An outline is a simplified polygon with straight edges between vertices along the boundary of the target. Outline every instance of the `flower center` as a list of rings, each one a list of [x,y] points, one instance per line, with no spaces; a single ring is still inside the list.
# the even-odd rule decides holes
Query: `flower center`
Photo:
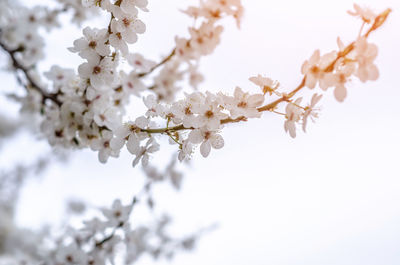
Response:
[[[205,114],[206,117],[210,119],[210,118],[214,117],[214,113],[210,110],[208,110]]]
[[[186,107],[184,111],[185,113],[185,115],[192,115],[193,114],[190,108],[191,107]]]
[[[129,26],[131,22],[128,18],[124,18],[122,21],[125,27],[129,27]]]
[[[96,41],[92,41],[94,40],[90,41],[88,45],[90,48],[95,49],[97,45]]]
[[[238,107],[242,108],[246,108],[247,106],[247,102],[241,101],[243,102],[238,103],[237,106]]]
[[[311,73],[316,74],[318,74],[320,72],[320,68],[317,66],[315,65],[311,67]]]
[[[101,67],[97,66],[96,65],[93,69],[93,74],[99,74],[101,71]]]

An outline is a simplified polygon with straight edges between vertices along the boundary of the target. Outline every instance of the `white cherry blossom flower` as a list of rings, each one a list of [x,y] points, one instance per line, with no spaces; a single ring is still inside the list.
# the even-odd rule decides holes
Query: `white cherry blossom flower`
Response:
[[[81,57],[90,60],[95,60],[97,54],[101,56],[106,56],[110,54],[110,48],[106,43],[108,39],[108,33],[106,29],[100,29],[87,27],[83,29],[84,37],[81,38],[74,41],[74,47],[68,49],[72,52],[78,52]]]
[[[54,86],[55,87],[57,91],[64,87],[69,85],[69,83],[73,80],[75,80],[76,76],[74,70],[72,69],[62,68],[56,65],[55,65],[51,67],[49,71],[44,73],[45,78],[46,77],[53,82]]]
[[[199,117],[195,115],[195,112],[201,108],[204,105],[205,99],[204,95],[201,93],[196,93],[186,94],[186,98],[175,103],[171,106],[171,111],[177,124],[181,122],[185,128],[191,128],[195,126],[198,122]]]
[[[145,167],[148,165],[149,159],[149,154],[158,151],[160,147],[153,137],[147,141],[147,142],[145,146],[140,147],[137,153],[136,152],[136,157],[133,161],[132,164],[134,168],[140,161],[141,159],[142,163],[142,166]]]
[[[109,5],[110,5],[110,1],[108,0],[81,0],[81,2],[82,6],[87,7],[100,7],[104,8]]]
[[[151,71],[149,70],[157,64],[154,61],[144,58],[144,56],[138,53],[128,54],[127,59],[129,64],[135,68],[133,69],[137,72],[146,72]]]
[[[182,144],[180,150],[179,148],[178,157],[179,161],[181,161],[181,162],[190,158],[193,152],[194,146],[189,140],[185,140],[181,142],[183,143]]]
[[[327,82],[331,85],[329,86],[334,86],[334,95],[337,101],[342,102],[343,102],[347,95],[347,90],[345,86],[345,85],[350,79],[350,78],[354,73],[356,69],[356,67],[355,63],[349,62],[351,63],[343,63],[342,64],[343,60],[339,60],[336,65],[335,68],[336,72],[327,74]]]
[[[157,102],[157,100],[155,96],[154,95],[150,95],[144,98],[143,97],[143,101],[148,110],[146,113],[146,115],[151,117],[160,116],[164,116],[165,112],[165,107]]]
[[[85,253],[82,250],[78,248],[76,244],[71,244],[69,245],[64,247],[60,247],[57,252],[56,254],[56,258],[59,263],[67,265],[86,265],[87,263],[87,257]]]
[[[193,127],[196,128],[205,127],[211,131],[220,129],[221,125],[221,121],[229,117],[226,113],[222,112],[222,108],[220,104],[220,98],[213,94],[208,92],[203,106],[197,106],[195,111],[200,114],[196,120]]]
[[[193,143],[196,144],[200,144],[201,142],[200,149],[200,153],[201,153],[203,157],[207,157],[211,151],[211,147],[215,149],[221,149],[224,145],[224,141],[221,135],[215,132],[202,129],[196,129],[190,132],[188,140]]]
[[[379,71],[377,67],[374,63],[375,58],[376,58],[378,53],[378,49],[376,45],[368,43],[366,38],[362,37],[357,40],[355,46],[355,59],[358,63],[358,68],[355,75],[363,82],[370,80],[377,80],[379,76]]]
[[[102,163],[106,163],[108,159],[110,156],[114,157],[118,157],[119,155],[119,150],[113,150],[110,145],[110,142],[113,136],[112,132],[107,130],[103,130],[101,134],[101,138],[93,139],[91,142],[90,146],[93,151],[99,151],[98,156],[99,161]]]
[[[107,225],[113,227],[121,226],[123,224],[127,222],[131,211],[132,207],[131,205],[125,206],[123,206],[120,200],[116,199],[113,203],[111,209],[106,208],[102,209],[102,211],[103,215],[108,219]]]
[[[117,28],[116,20],[113,19],[111,22],[111,29],[112,33],[110,34],[109,39],[110,45],[116,49],[117,50],[121,51],[123,55],[129,54],[129,49],[127,43],[129,39],[129,43],[133,43],[137,41],[137,35],[134,33],[127,34],[125,35],[129,37],[125,40],[122,36],[122,34]]]
[[[329,86],[325,79],[325,74],[324,69],[337,57],[336,52],[332,52],[325,55],[321,57],[320,55],[320,51],[316,50],[310,58],[310,59],[305,61],[301,69],[302,74],[305,75],[305,85],[309,88],[313,89],[319,81],[320,89],[326,90]]]
[[[360,5],[353,3],[354,11],[349,10],[348,13],[349,14],[353,16],[360,17],[364,22],[368,24],[374,22],[375,19],[377,15],[370,9],[368,8],[363,8],[359,6]]]
[[[115,67],[116,63],[113,59],[109,57],[105,57],[101,61],[99,57],[98,60],[93,60],[82,64],[78,67],[78,71],[80,76],[85,79],[89,79],[92,86],[97,89],[102,90],[110,88],[115,81],[116,76],[115,73],[116,72]]]
[[[122,96],[127,97],[132,94],[136,96],[140,96],[141,92],[145,91],[147,88],[141,79],[137,77],[137,75],[133,70],[131,73],[127,74],[124,72],[121,73],[122,86],[122,90],[123,94]]]
[[[113,130],[116,137],[111,140],[110,143],[111,148],[115,150],[121,150],[126,143],[127,148],[130,153],[135,155],[139,153],[140,149],[140,142],[148,136],[144,133],[140,133],[140,129],[136,123],[132,122],[128,122],[118,128],[119,129]],[[143,123],[139,117],[138,120],[138,124]]]
[[[120,6],[122,10],[126,13],[130,14],[137,13],[137,8],[139,8],[143,11],[148,12],[147,5],[148,5],[148,1],[146,0],[123,0]]]
[[[190,40],[188,40],[185,38],[181,38],[177,36],[175,38],[175,42],[176,52],[177,56],[183,60],[189,61],[189,60],[197,58],[193,48],[190,44]]]
[[[199,65],[195,66],[191,64],[190,64],[187,73],[188,71],[189,79],[189,83],[196,91],[198,88],[199,84],[203,82],[204,81],[204,77],[198,70]]]
[[[304,113],[302,117],[302,122],[303,120],[302,127],[303,131],[306,132],[306,128],[308,120],[309,117],[314,123],[316,117],[317,119],[318,117],[318,113],[316,107],[315,107],[317,103],[321,100],[322,96],[315,93],[312,97],[311,102],[309,105],[305,107]]]
[[[121,123],[121,117],[117,108],[113,107],[109,107],[107,108],[103,108],[97,112],[95,114],[93,118],[96,123],[99,127],[105,126],[109,129],[112,130],[117,128]]]
[[[301,104],[302,98],[298,98],[294,103],[288,103],[286,107],[286,116],[285,114],[286,120],[284,126],[285,131],[289,133],[292,138],[296,138],[296,122],[300,121],[303,114],[303,109],[299,107],[300,102]]]
[[[244,93],[240,87],[236,87],[234,93],[234,97],[228,96],[224,96],[224,107],[230,112],[231,118],[235,119],[240,117],[253,118],[258,118],[261,116],[261,112],[258,111],[257,107],[261,106],[264,101],[264,94],[257,94],[251,95],[248,93]]]
[[[264,94],[265,94],[269,93],[270,97],[273,93],[279,96],[281,95],[275,91],[279,88],[280,84],[278,81],[270,79],[271,78],[260,76],[262,75],[257,75],[259,76],[251,77],[250,76],[249,80],[261,88]]]
[[[82,227],[82,231],[92,235],[101,232],[103,232],[107,226],[105,221],[102,221],[98,218],[96,217],[92,219],[87,221],[83,221],[84,227],[83,229]]]
[[[207,55],[213,52],[220,41],[220,36],[223,30],[223,26],[216,26],[212,23],[203,23],[199,29],[192,28],[188,29],[191,36],[190,42],[190,46],[197,52],[202,55]]]
[[[129,15],[124,13],[119,17],[115,16],[119,19],[114,21],[116,21],[115,26],[116,31],[121,32],[122,38],[128,42],[133,39],[132,38],[132,34],[142,34],[146,31],[146,27],[144,23],[130,14]]]
[[[225,16],[231,16],[235,18],[237,26],[240,27],[241,18],[242,18],[244,10],[240,0],[225,0],[219,1],[209,0],[207,1],[202,1],[199,7],[190,6],[187,10],[183,11],[185,13],[190,16],[195,17],[193,18],[203,17],[210,21],[214,22],[220,19]]]

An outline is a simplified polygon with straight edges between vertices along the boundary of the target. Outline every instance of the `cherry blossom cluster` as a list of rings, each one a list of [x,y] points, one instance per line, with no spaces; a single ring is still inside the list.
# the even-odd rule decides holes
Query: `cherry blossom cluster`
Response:
[[[49,264],[81,265],[92,264],[115,264],[116,259],[123,260],[122,264],[133,264],[146,254],[151,256],[155,259],[164,258],[172,258],[178,250],[191,250],[201,233],[186,236],[182,238],[174,238],[169,235],[166,228],[170,223],[170,218],[164,214],[153,223],[149,223],[133,227],[129,221],[129,218],[136,201],[129,205],[124,205],[118,199],[113,202],[111,207],[101,209],[102,217],[96,217],[84,222],[80,229],[75,229],[71,228],[57,241],[57,245],[52,254],[47,254],[45,261]]]
[[[366,13],[369,17],[368,21],[373,25],[364,35],[360,35],[357,40],[346,46],[338,39],[339,50],[321,56],[319,50],[315,51],[312,57],[304,63],[301,70],[304,77],[302,83],[290,93],[280,92],[280,82],[258,75],[249,79],[260,88],[263,93],[257,94],[251,94],[244,92],[240,87],[236,88],[233,96],[227,96],[222,93],[196,92],[185,94],[185,99],[167,105],[158,103],[154,96],[150,95],[144,99],[144,103],[149,109],[145,116],[139,117],[133,122],[126,123],[116,131],[116,137],[111,140],[111,149],[118,150],[126,144],[128,150],[136,157],[133,163],[135,166],[142,158],[142,163],[146,166],[148,159],[148,154],[158,150],[159,146],[150,135],[157,133],[163,133],[171,137],[171,142],[179,144],[179,160],[190,157],[196,144],[200,146],[200,152],[204,157],[208,156],[212,148],[219,149],[223,147],[224,141],[220,133],[226,123],[245,121],[250,118],[259,118],[264,111],[270,111],[283,115],[285,119],[284,128],[292,137],[296,137],[296,124],[300,123],[305,132],[309,118],[313,120],[318,117],[318,102],[322,99],[322,94],[314,93],[309,104],[301,106],[302,98],[292,99],[296,93],[305,87],[312,89],[318,84],[323,91],[333,86],[335,98],[339,101],[343,101],[346,95],[346,89],[345,84],[350,80],[350,76],[354,75],[364,82],[378,79],[378,70],[374,63],[377,53],[376,46],[367,42],[367,38],[373,28],[377,26],[387,14],[375,15],[371,18],[372,11],[368,9],[364,10],[355,5],[355,9],[362,13],[353,13],[364,18]],[[166,120],[166,127],[162,129],[154,129],[150,121],[156,117]],[[279,98],[269,104],[262,106],[266,96]],[[286,103],[285,114],[277,110],[279,103]],[[148,138],[145,147],[140,143]],[[362,23],[367,23],[365,18]]]
[[[212,148],[219,149],[224,146],[224,141],[222,137],[219,133],[225,123],[259,117],[262,115],[257,109],[264,101],[264,96],[262,93],[253,95],[243,92],[241,88],[237,87],[233,96],[225,95],[221,93],[215,94],[208,92],[204,93],[198,92],[194,92],[186,95],[185,99],[176,102],[172,104],[160,104],[152,94],[148,96],[143,100],[148,109],[145,115],[138,118],[133,122],[126,123],[115,131],[116,137],[111,140],[110,144],[110,148],[114,150],[119,150],[126,144],[128,151],[136,156],[133,165],[136,165],[141,158],[142,164],[146,165],[148,160],[148,154],[158,150],[159,146],[151,135],[153,133],[166,133],[170,138],[172,143],[178,143],[180,151],[178,159],[183,160],[191,155],[195,145],[200,144],[200,151],[204,158],[208,156]],[[152,129],[151,120],[155,118],[161,118],[166,120],[167,127],[164,129]],[[141,145],[141,141],[147,141],[145,145]],[[190,133],[186,133],[189,128]]]
[[[376,14],[370,9],[363,9],[355,3],[354,7],[355,11],[349,11],[349,15],[358,16],[364,21],[358,38],[348,46],[344,45],[340,38],[337,38],[338,50],[321,55],[320,51],[316,50],[309,59],[305,61],[301,68],[301,72],[304,76],[302,85],[310,89],[314,89],[318,85],[324,92],[333,87],[334,96],[338,102],[343,102],[347,95],[347,89],[346,87],[354,75],[357,78],[363,83],[369,80],[377,80],[379,76],[379,72],[377,66],[373,63],[377,56],[378,50],[376,45],[368,42],[367,38],[369,35],[387,14],[386,12],[380,15]],[[316,103],[317,104],[323,96],[316,93],[312,97],[311,102],[305,106],[301,106],[302,96],[294,100],[287,99],[291,96],[284,95],[285,99],[288,103],[286,107],[284,129],[294,138],[296,135],[296,124],[300,123],[305,132],[308,118],[314,119],[318,117]],[[365,24],[373,25],[363,34],[362,30]]]
[[[37,6],[31,9],[17,5],[11,1],[2,0],[0,3],[0,26],[1,32],[0,41],[11,50],[18,51],[18,62],[26,67],[30,67],[35,64],[40,60],[44,58],[44,53],[43,48],[44,44],[44,40],[38,32],[39,28],[43,28],[48,31],[61,25],[57,22],[57,17],[60,11],[58,10],[52,10],[44,6]]]
[[[175,47],[167,58],[162,63],[162,68],[154,78],[153,86],[149,86],[156,95],[158,100],[171,103],[175,100],[177,94],[181,89],[178,83],[186,78],[191,88],[198,89],[199,84],[205,79],[198,69],[202,57],[212,54],[220,42],[223,26],[218,23],[226,17],[233,17],[236,21],[237,25],[240,26],[240,21],[243,14],[243,7],[240,0],[228,1],[206,0],[208,1],[201,1],[199,6],[192,6],[183,12],[194,20],[194,25],[188,28],[189,33],[189,37],[175,36]],[[146,73],[142,73],[140,76],[146,75]]]
[[[96,212],[95,216],[82,222],[81,226],[69,226],[54,231],[47,229],[37,232],[16,227],[13,220],[14,214],[12,205],[7,201],[0,200],[0,212],[2,217],[0,221],[0,263],[9,265],[26,264],[90,265],[123,264],[134,264],[141,258],[147,255],[156,259],[165,258],[170,259],[178,252],[182,250],[188,251],[193,249],[197,241],[208,229],[202,229],[197,232],[178,238],[171,236],[168,232],[168,227],[171,223],[171,218],[165,214],[158,216],[153,220],[141,224],[136,221],[134,226],[131,221],[131,213],[138,204],[148,194],[152,183],[148,183],[143,191],[133,199],[132,203],[125,205],[118,199],[114,201],[110,207],[103,207]],[[71,218],[82,218],[81,216],[90,210],[86,204],[78,200],[70,200],[67,210]],[[19,170],[15,179],[19,179],[27,173]],[[2,176],[0,176],[0,184],[4,184]],[[8,187],[0,185],[0,191]]]
[[[295,138],[298,124],[306,132],[309,120],[314,121],[319,115],[319,104],[324,92],[331,88],[335,97],[340,103],[346,98],[350,80],[356,78],[363,82],[377,79],[380,73],[374,62],[377,56],[377,46],[368,41],[369,35],[383,25],[391,9],[378,14],[371,10],[357,5],[348,13],[362,20],[362,28],[355,40],[346,45],[338,38],[338,50],[323,54],[317,49],[301,68],[303,78],[298,86],[292,90],[285,91],[279,82],[263,75],[248,78],[259,92],[251,94],[247,88],[237,87],[231,93],[202,91],[198,90],[204,78],[198,70],[202,58],[213,53],[220,42],[224,28],[221,22],[226,18],[233,18],[239,28],[244,10],[240,0],[201,0],[198,6],[190,6],[182,12],[193,20],[186,36],[175,36],[175,47],[160,61],[149,59],[137,51],[133,52],[132,46],[146,30],[146,26],[139,16],[149,10],[147,0],[55,0],[57,7],[38,6],[31,8],[24,7],[16,1],[0,0],[0,47],[8,57],[7,68],[13,72],[24,93],[15,92],[7,96],[21,103],[21,112],[39,115],[40,129],[51,145],[77,149],[90,148],[98,153],[99,162],[105,163],[111,157],[118,157],[125,146],[132,157],[133,167],[141,163],[150,184],[167,180],[177,189],[181,187],[182,173],[176,170],[176,158],[162,171],[149,163],[151,156],[161,149],[160,138],[166,137],[179,153],[175,156],[181,161],[189,159],[198,147],[202,157],[208,157],[212,149],[220,149],[225,145],[221,130],[230,123],[244,123],[251,118],[260,118],[265,111],[283,116],[285,131]],[[116,199],[111,207],[101,209],[95,216],[77,227],[71,227],[56,235],[49,231],[34,232],[17,228],[14,223],[15,199],[24,176],[29,171],[42,169],[44,165],[41,159],[34,167],[22,168],[0,177],[0,252],[12,255],[9,264],[105,265],[115,263],[132,264],[145,254],[155,257],[171,257],[177,249],[191,249],[200,233],[176,240],[165,231],[170,219],[164,217],[148,223],[134,226],[130,221],[131,212],[143,198],[135,197],[131,204],[123,204]],[[83,60],[75,70],[56,65],[40,75],[37,66],[45,56],[45,34],[61,25],[61,14],[72,15],[72,21],[79,25],[96,14],[107,16],[108,26],[101,28],[89,26],[82,29],[82,36],[74,41],[68,49]],[[0,136],[7,136],[14,133],[25,120],[14,124],[1,117]],[[130,113],[133,97],[141,99],[147,110],[143,113]],[[68,209],[69,213],[82,214],[87,207],[79,201],[71,201]],[[148,184],[142,193],[150,210],[154,211],[154,201]],[[314,91],[309,99],[297,95],[306,88]]]
[[[37,231],[17,226],[15,218],[18,199],[25,182],[32,177],[36,177],[50,165],[60,160],[65,161],[65,157],[53,152],[39,158],[31,165],[18,165],[14,168],[0,173],[0,264],[8,265],[31,264],[77,265],[134,264],[144,257],[149,256],[155,259],[171,259],[181,251],[189,251],[193,249],[198,241],[211,227],[206,227],[179,237],[173,236],[168,231],[172,223],[171,217],[164,213],[160,214],[151,189],[164,178],[171,176],[171,183],[179,189],[181,173],[175,169],[176,159],[172,160],[163,173],[155,170],[153,166],[146,167],[148,178],[143,187],[129,204],[123,204],[118,198],[108,207],[95,207],[78,199],[71,199],[67,201],[65,216],[66,223],[50,228],[46,226]],[[132,220],[132,213],[145,208],[149,213],[149,218],[139,222],[136,218]]]
[[[35,10],[21,9],[22,17],[37,23],[31,23],[30,30],[8,23],[20,17],[11,11],[1,26],[1,47],[9,53],[13,67],[25,75],[24,80],[19,79],[28,91],[26,99],[21,100],[23,107],[43,114],[41,129],[51,144],[77,148],[90,148],[98,153],[99,161],[105,163],[109,157],[118,157],[124,145],[133,156],[133,167],[139,163],[146,167],[152,154],[160,149],[157,135],[166,135],[171,143],[178,145],[178,157],[181,161],[191,157],[196,146],[200,147],[201,156],[207,157],[212,149],[219,149],[225,146],[221,131],[226,124],[246,121],[252,118],[260,118],[263,112],[272,112],[285,117],[284,128],[292,137],[296,137],[296,124],[301,125],[306,132],[307,122],[318,117],[318,104],[322,97],[321,93],[333,87],[336,100],[343,101],[347,93],[346,84],[354,76],[364,82],[377,79],[379,74],[374,61],[377,55],[377,46],[368,42],[369,34],[381,26],[390,12],[390,8],[379,15],[354,4],[355,11],[349,11],[350,15],[362,18],[363,27],[357,39],[346,46],[338,39],[339,49],[322,55],[319,50],[315,51],[309,60],[305,61],[301,69],[304,78],[297,88],[289,92],[284,92],[279,82],[260,75],[251,77],[250,81],[261,89],[259,93],[252,94],[237,86],[232,94],[204,92],[196,90],[204,77],[197,71],[201,57],[211,54],[219,44],[223,26],[218,22],[227,17],[233,17],[239,27],[243,13],[243,7],[240,0],[201,0],[199,6],[191,6],[183,12],[195,20],[187,37],[175,36],[175,49],[159,63],[146,58],[139,53],[130,53],[129,45],[138,41],[138,35],[145,32],[146,26],[139,18],[140,13],[148,11],[148,0],[82,0],[83,8],[98,9],[109,15],[109,23],[107,28],[84,27],[82,37],[74,41],[70,51],[79,55],[84,61],[76,70],[54,66],[44,75],[50,83],[47,87],[32,67],[41,57],[28,56],[33,63],[24,59],[32,50],[30,42],[25,42],[28,32],[37,32],[32,36],[32,47],[43,46],[37,44],[42,40],[36,28],[48,20],[52,21],[53,27],[58,25],[55,18],[49,19],[51,12],[46,9]],[[148,111],[132,120],[126,120],[132,96],[141,97]],[[323,91],[314,94],[307,105],[302,105],[303,97],[294,98],[304,87],[314,89],[318,85]],[[184,90],[184,99],[176,99],[185,79],[192,89]],[[65,8],[74,6],[75,1],[63,1]],[[125,60],[129,64],[130,72],[123,66]]]

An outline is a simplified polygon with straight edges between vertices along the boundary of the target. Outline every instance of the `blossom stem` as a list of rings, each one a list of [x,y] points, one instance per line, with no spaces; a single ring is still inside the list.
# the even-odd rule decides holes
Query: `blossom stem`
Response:
[[[184,127],[183,124],[172,127],[161,128],[155,129],[141,129],[142,132],[145,132],[151,134],[165,134],[163,133],[169,134],[173,132],[185,130],[192,130],[195,128],[188,128]],[[236,119],[226,118],[228,119],[221,120],[221,124],[234,123],[238,122],[245,121],[248,119],[244,117],[240,117]]]

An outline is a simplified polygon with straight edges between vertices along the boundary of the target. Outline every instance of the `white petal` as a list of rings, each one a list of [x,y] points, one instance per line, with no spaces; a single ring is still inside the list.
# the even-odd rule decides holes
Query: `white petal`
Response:
[[[139,117],[135,120],[135,124],[140,128],[143,129],[147,127],[149,123],[149,121],[146,117],[142,116],[140,117]]]
[[[337,101],[338,100],[339,102],[343,102],[347,95],[347,93],[346,88],[342,85],[340,86],[336,86],[334,90],[334,95]]]
[[[143,155],[142,160],[142,166],[145,167],[148,165],[149,160],[149,156],[147,153]]]
[[[141,34],[145,32],[146,30],[146,25],[140,20],[138,19],[133,22],[133,28],[136,33]]]
[[[211,144],[214,149],[221,149],[224,145],[224,140],[222,136],[218,134],[214,134],[211,138],[210,140]]]
[[[114,131],[115,136],[119,138],[123,138],[127,137],[130,133],[130,131],[128,127],[124,125],[125,126],[120,126],[119,128]]]
[[[248,101],[249,106],[252,107],[257,107],[261,105],[264,101],[264,95],[260,94],[257,94],[249,96]]]
[[[160,145],[158,143],[154,143],[146,150],[150,153],[153,153],[159,150],[160,149]]]
[[[116,150],[121,150],[125,143],[125,139],[121,138],[113,138],[112,140],[111,138],[110,145],[111,149]]]
[[[127,42],[131,44],[132,44],[136,42],[137,42],[138,38],[136,33],[128,30],[128,31],[123,32],[123,39]]]
[[[139,163],[141,158],[142,158],[142,156],[138,156],[133,160],[132,165],[134,167]]]
[[[207,157],[209,154],[211,150],[211,143],[210,145],[209,141],[204,141],[200,146],[200,152],[203,157]]]
[[[134,135],[130,135],[126,144],[128,150],[131,154],[135,154],[135,155],[139,153],[140,149],[141,149],[139,144],[140,144],[139,140]]]
[[[198,129],[194,129],[196,130],[191,131],[188,138],[189,141],[194,144],[200,144],[204,139],[202,132]]]
[[[100,150],[98,154],[98,158],[101,163],[106,163],[109,157],[110,153],[110,149],[103,149],[101,150]]]

